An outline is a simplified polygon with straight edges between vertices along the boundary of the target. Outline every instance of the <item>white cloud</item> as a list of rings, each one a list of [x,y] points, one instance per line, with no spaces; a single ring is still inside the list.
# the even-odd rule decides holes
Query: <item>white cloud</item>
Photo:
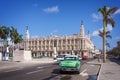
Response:
[[[120,9],[119,9],[113,14],[120,14]]]
[[[97,21],[102,19],[102,15],[99,13],[97,14],[93,13],[92,15],[93,21]]]
[[[107,31],[111,31],[113,29],[111,25],[109,24],[108,23],[106,30]]]
[[[92,34],[92,36],[98,36],[99,32],[98,31],[94,31]]]
[[[102,28],[100,29],[99,29],[95,31],[93,31],[92,36],[98,36],[99,32],[100,31],[98,30],[103,31],[103,28]],[[109,23],[106,29],[106,31],[111,31],[113,29],[111,25]]]
[[[59,12],[59,10],[58,6],[52,6],[54,7],[50,7],[43,9],[44,12],[49,13],[55,13]]]

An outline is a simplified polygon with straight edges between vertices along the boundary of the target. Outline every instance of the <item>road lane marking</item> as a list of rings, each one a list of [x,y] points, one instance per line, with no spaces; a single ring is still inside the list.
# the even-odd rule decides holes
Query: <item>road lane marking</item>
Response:
[[[38,71],[34,71],[26,73],[27,74],[31,74],[36,73],[44,70],[36,70]]]
[[[53,67],[51,66],[43,66],[41,67],[41,66],[36,68],[41,69],[46,68]]]
[[[85,69],[80,73],[83,73],[87,71],[87,69]]]
[[[16,69],[5,71],[3,72],[9,72],[21,70],[24,68],[19,68],[17,69]]]
[[[85,69],[79,74],[83,76],[88,76],[88,75],[87,71],[86,73],[87,69]]]
[[[36,67],[39,69],[45,68],[43,67]]]

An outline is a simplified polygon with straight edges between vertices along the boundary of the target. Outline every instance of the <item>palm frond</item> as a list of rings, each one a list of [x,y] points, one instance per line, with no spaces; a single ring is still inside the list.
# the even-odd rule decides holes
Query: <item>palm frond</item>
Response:
[[[110,8],[107,13],[107,15],[110,15],[115,13],[118,9],[117,7],[112,7],[114,8]]]
[[[112,40],[112,36],[110,35],[106,35],[107,38],[111,38]]]
[[[97,34],[101,37],[103,37],[103,32],[99,30],[99,34]]]
[[[110,34],[110,31],[107,31],[106,34]]]
[[[105,14],[103,8],[99,8],[98,10],[102,15],[103,17]]]
[[[110,45],[107,41],[106,46],[110,48]]]
[[[109,22],[112,26],[113,27],[114,27],[115,21],[114,22],[113,18],[108,18],[108,24]]]

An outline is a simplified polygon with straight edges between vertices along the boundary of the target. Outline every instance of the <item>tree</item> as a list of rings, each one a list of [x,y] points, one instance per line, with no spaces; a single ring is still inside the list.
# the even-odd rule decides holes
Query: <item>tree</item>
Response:
[[[2,33],[1,38],[5,40],[8,38],[10,30],[9,27],[6,26],[2,26]]]
[[[0,38],[2,38],[3,30],[2,31],[2,26],[0,26]]]
[[[22,35],[20,35],[17,31],[17,29],[12,26],[10,31],[10,35],[12,42],[16,44],[21,42],[23,39],[22,40]]]
[[[17,34],[19,35],[15,38],[14,42],[15,44],[20,43],[23,39],[22,40],[22,35]]]
[[[117,51],[117,55],[118,55],[120,59],[120,41],[117,42],[117,48],[116,46]]]
[[[117,11],[118,8],[115,7],[111,8],[107,8],[105,5],[103,8],[99,8],[98,11],[102,14],[103,20],[103,60],[104,64],[106,61],[106,28],[108,23],[109,23],[113,26],[111,27],[114,27],[115,22],[111,16],[113,14]]]
[[[108,52],[114,56],[119,57],[120,59],[120,41],[118,41],[117,44],[116,48],[115,46],[111,51]]]
[[[110,31],[107,31],[106,34],[106,38],[108,38],[112,39],[112,36],[110,35]],[[103,32],[99,30],[99,34],[98,35],[103,38],[104,35]],[[107,41],[106,39],[106,46],[110,48],[110,45]]]

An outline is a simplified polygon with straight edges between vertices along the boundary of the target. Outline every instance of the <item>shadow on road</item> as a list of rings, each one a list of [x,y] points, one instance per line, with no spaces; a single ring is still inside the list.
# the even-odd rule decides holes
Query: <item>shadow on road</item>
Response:
[[[109,58],[109,60],[116,63],[120,65],[120,59],[113,58]]]
[[[58,68],[59,69],[54,69],[52,73],[52,74],[56,74],[67,75],[73,75],[78,74],[76,72],[72,72],[71,70],[71,72],[67,71],[69,72],[65,71],[62,73],[60,73],[60,69]]]
[[[86,80],[97,80],[97,75],[89,75],[89,78]]]

